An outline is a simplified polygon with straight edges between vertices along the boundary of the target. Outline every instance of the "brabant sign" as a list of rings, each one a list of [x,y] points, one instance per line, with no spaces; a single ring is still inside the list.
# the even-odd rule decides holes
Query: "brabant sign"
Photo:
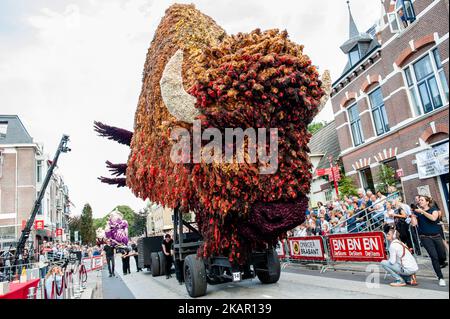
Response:
[[[292,259],[303,260],[325,260],[324,249],[322,238],[319,236],[312,236],[310,237],[293,237],[288,239],[290,250],[290,256]]]

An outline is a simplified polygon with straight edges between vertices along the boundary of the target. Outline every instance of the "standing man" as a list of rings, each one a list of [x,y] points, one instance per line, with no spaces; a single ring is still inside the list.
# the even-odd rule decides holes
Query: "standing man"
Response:
[[[164,239],[162,243],[162,249],[166,259],[166,264],[165,262],[166,268],[166,279],[172,278],[170,273],[172,265],[172,256],[171,252],[173,243],[173,239],[171,239],[171,235],[170,234],[166,234]]]
[[[115,261],[114,257],[115,252],[115,248],[111,246],[111,241],[109,238],[104,246],[103,250],[105,253],[106,258],[109,272],[109,277],[115,277],[114,270],[115,272]]]
[[[136,243],[136,242],[133,241],[131,246],[133,253],[136,264],[137,272],[139,272],[143,270],[139,267],[138,258],[138,247]]]

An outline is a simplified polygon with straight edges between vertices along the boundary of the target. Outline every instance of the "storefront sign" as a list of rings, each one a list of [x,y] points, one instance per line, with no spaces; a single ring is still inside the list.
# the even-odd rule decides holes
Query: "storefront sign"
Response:
[[[297,237],[289,238],[290,256],[292,259],[303,260],[325,260],[324,249],[322,238],[319,236],[314,236],[310,237]]]
[[[35,229],[38,230],[44,230],[44,221],[42,220],[36,220],[35,223]]]
[[[444,143],[433,148],[416,154],[416,159],[419,177],[420,179],[424,179],[449,173],[449,143]]]
[[[332,260],[337,261],[376,262],[379,262],[387,258],[384,245],[384,234],[381,232],[367,232],[369,233],[341,234],[330,235],[329,237],[330,256]]]
[[[62,236],[63,234],[63,229],[61,228],[57,228],[56,231],[56,236]]]

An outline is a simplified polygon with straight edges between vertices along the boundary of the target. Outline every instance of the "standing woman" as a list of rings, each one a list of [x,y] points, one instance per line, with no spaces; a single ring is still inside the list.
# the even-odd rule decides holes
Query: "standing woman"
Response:
[[[411,220],[411,224],[418,227],[419,236],[422,243],[429,255],[432,261],[433,268],[439,280],[439,286],[446,286],[446,284],[441,269],[447,265],[446,260],[446,253],[440,232],[441,227],[438,223],[439,212],[433,205],[431,198],[427,196],[420,196],[419,201],[420,207],[415,210]]]

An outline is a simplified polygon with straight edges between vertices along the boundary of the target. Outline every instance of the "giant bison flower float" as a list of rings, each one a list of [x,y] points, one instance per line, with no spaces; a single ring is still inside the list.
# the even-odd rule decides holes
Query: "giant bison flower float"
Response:
[[[204,257],[226,255],[231,261],[243,263],[251,250],[264,248],[274,243],[288,231],[304,221],[312,175],[307,145],[311,137],[306,128],[326,102],[331,82],[327,72],[320,78],[317,69],[303,52],[303,46],[291,42],[286,31],[270,30],[263,32],[257,29],[247,34],[229,35],[210,18],[200,12],[192,5],[175,5],[168,9],[157,30],[148,52],[143,74],[143,85],[135,117],[134,133],[95,122],[96,129],[101,135],[132,147],[127,164],[106,163],[116,178],[100,178],[106,183],[129,187],[136,196],[165,206],[194,212],[204,243],[199,252]],[[269,173],[261,174],[262,163],[249,161],[249,147],[235,152],[245,161],[196,161],[194,152],[183,153],[184,161],[173,161],[172,151],[180,140],[174,137],[174,132],[181,129],[195,136],[196,124],[200,123],[202,129],[214,128],[216,132],[223,133],[230,129],[266,129],[271,138],[276,137],[276,169]],[[222,149],[235,147],[236,141],[223,140]],[[247,135],[244,140],[245,147],[254,141]],[[201,140],[201,149],[209,142]],[[193,138],[186,143],[193,148]],[[267,146],[267,153],[274,149]]]

